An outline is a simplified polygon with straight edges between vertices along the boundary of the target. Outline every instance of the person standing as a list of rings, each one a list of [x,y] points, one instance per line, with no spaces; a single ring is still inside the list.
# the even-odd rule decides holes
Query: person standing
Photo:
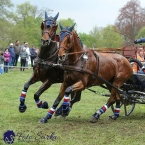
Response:
[[[28,46],[28,43],[26,42],[25,41],[24,46],[28,55],[28,59],[26,61],[26,65],[24,66],[28,67],[28,62],[30,59],[30,50]]]
[[[8,50],[10,53],[10,60],[9,64],[10,68],[12,68],[10,67],[14,65],[15,53],[13,45],[13,43],[10,43],[10,48],[9,46]]]
[[[24,46],[20,52],[20,59],[21,57],[20,61],[21,65],[20,71],[24,70],[22,71],[24,71],[26,65],[26,61],[28,58],[29,57],[27,51],[26,53],[26,48]]]
[[[3,54],[4,58],[4,73],[8,73],[8,66],[10,59],[10,51],[9,53],[8,48],[6,48],[4,52],[4,56]]]
[[[31,63],[31,67],[33,67],[34,61],[34,60],[37,56],[36,50],[33,45],[30,49],[30,55]]]
[[[14,47],[15,54],[14,65],[15,66],[17,66],[18,58],[19,60],[20,49],[21,47],[19,43],[19,40],[16,40]]]
[[[3,68],[4,62],[3,52],[0,52],[0,74],[4,73],[3,72]]]

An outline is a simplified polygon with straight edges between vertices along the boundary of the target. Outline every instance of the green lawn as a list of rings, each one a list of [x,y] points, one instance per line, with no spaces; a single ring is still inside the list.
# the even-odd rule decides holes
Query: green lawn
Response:
[[[108,120],[108,116],[113,114],[112,113],[111,109],[108,109],[106,113],[102,115],[98,123],[93,124],[89,122],[90,119],[93,113],[105,104],[108,98],[97,95],[87,90],[83,91],[81,101],[75,104],[69,116],[65,119],[52,117],[46,124],[40,124],[39,120],[47,114],[47,110],[37,108],[35,102],[33,98],[34,93],[37,91],[41,84],[40,82],[32,85],[29,89],[27,93],[26,103],[27,109],[25,113],[19,113],[18,109],[19,103],[19,97],[21,93],[24,84],[30,77],[32,73],[32,69],[28,69],[23,72],[20,72],[19,69],[11,69],[8,74],[4,74],[0,75],[0,133],[0,145],[5,145],[3,139],[3,135],[7,130],[11,130],[16,134],[15,138],[14,145],[62,145],[120,145],[145,145],[145,105],[136,105],[135,109],[129,117],[125,117],[121,115],[119,119],[115,121]],[[40,97],[42,101],[47,101],[50,108],[59,92],[60,84],[55,84],[45,92]],[[106,93],[106,90],[98,87],[94,87],[93,89],[97,90],[101,93]],[[123,111],[120,113],[123,114]]]

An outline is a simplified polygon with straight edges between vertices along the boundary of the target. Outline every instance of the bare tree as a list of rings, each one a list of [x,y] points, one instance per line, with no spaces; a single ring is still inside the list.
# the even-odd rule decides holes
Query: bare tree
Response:
[[[140,29],[144,26],[145,26],[145,9],[143,9],[140,5],[140,1],[138,0],[130,0],[124,7],[119,10],[120,13],[116,20],[115,24],[118,28],[120,31],[120,32],[124,34],[130,38],[132,38],[129,40],[126,36],[126,42],[131,40],[131,39],[134,40],[136,35],[137,35]]]

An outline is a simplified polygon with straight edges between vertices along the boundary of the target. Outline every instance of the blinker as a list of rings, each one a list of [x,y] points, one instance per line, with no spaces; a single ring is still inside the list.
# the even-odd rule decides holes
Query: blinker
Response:
[[[53,21],[48,21],[50,20],[46,21],[46,26],[51,26],[53,23]]]

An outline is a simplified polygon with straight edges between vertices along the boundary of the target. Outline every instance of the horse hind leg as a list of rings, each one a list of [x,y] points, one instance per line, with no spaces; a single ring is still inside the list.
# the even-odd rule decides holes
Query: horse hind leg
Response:
[[[109,115],[109,119],[116,120],[118,117],[119,119],[120,107],[120,100],[116,100],[116,108],[114,110],[114,114],[110,116]]]
[[[115,94],[116,98],[115,100],[116,104],[116,108],[114,110],[114,114],[111,116],[109,116],[109,119],[116,120],[118,117],[119,119],[120,107],[120,95],[116,90],[116,96]],[[107,85],[108,90],[111,92],[112,88],[111,87]],[[113,103],[112,102],[112,104],[113,104]],[[110,106],[111,106],[111,105],[110,104]]]
[[[113,88],[111,90],[111,95],[107,102],[107,104],[106,104],[100,108],[97,112],[94,113],[90,121],[92,123],[96,123],[99,119],[102,114],[105,113],[108,108],[115,103],[116,99],[118,103],[117,104],[114,115],[118,115],[119,116],[115,116],[114,119],[117,119],[119,117],[120,107],[118,104],[120,104],[120,96],[117,91]],[[113,83],[114,86],[118,88],[118,85],[115,83]]]

